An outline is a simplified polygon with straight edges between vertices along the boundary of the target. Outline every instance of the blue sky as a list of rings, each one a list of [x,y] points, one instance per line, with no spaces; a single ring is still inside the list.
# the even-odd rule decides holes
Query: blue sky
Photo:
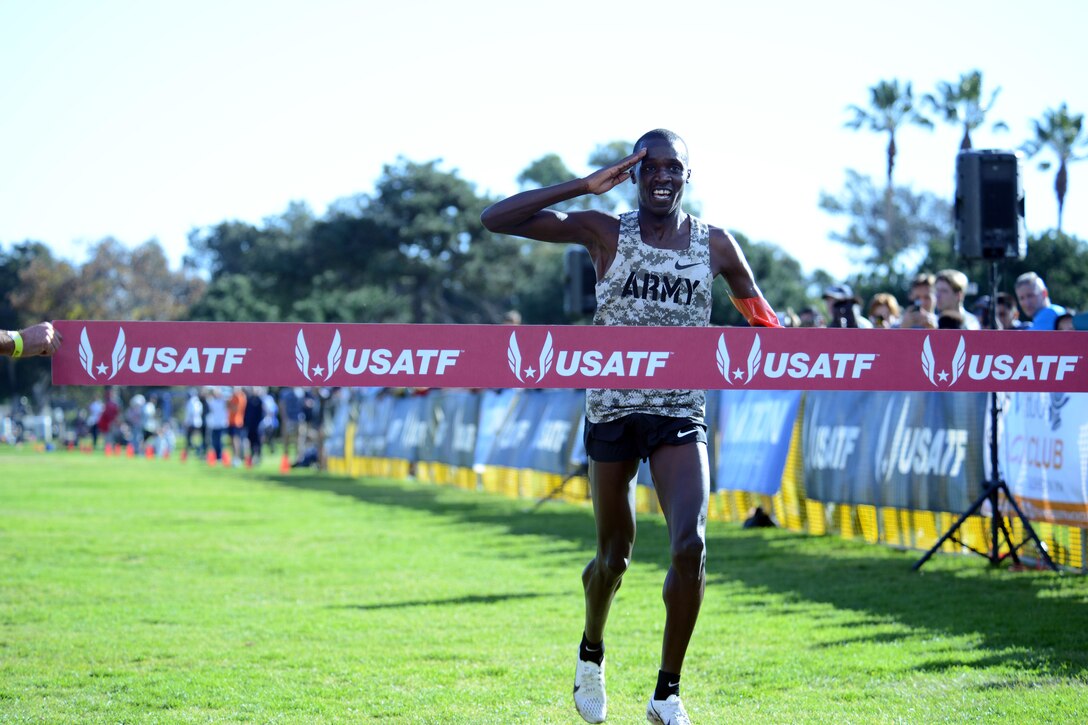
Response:
[[[1003,87],[991,118],[1009,123],[1009,133],[977,132],[976,148],[1015,148],[1031,135],[1030,120],[1066,101],[1074,112],[1088,113],[1088,54],[1083,47],[1088,4],[1073,0],[932,2],[611,3],[411,2],[123,1],[18,3],[0,2],[0,244],[39,239],[61,256],[81,262],[89,245],[110,234],[130,246],[157,237],[175,264],[185,252],[189,230],[233,218],[256,223],[302,199],[320,215],[335,199],[371,190],[384,165],[402,156],[418,162],[438,159],[486,193],[516,192],[516,176],[533,160],[555,151],[579,174],[595,145],[616,139],[632,140],[649,128],[670,127],[688,140],[694,174],[691,189],[709,222],[778,244],[810,270],[820,267],[842,276],[852,269],[848,250],[827,237],[843,223],[818,210],[819,191],[839,191],[848,167],[882,179],[885,138],[844,128],[847,104],[867,105],[868,87],[885,78],[912,81],[919,94],[977,67],[988,88]],[[906,127],[898,136],[897,182],[951,197],[959,131],[940,124],[935,132]],[[1027,225],[1034,233],[1056,225],[1053,176],[1026,161]],[[1064,227],[1088,240],[1088,167],[1072,165]]]

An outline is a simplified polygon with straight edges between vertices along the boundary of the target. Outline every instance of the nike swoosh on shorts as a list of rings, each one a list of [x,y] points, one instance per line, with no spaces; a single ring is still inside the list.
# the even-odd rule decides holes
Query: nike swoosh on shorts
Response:
[[[696,433],[698,429],[693,429],[686,431],[682,432],[678,432],[676,435],[677,438],[681,438]]]

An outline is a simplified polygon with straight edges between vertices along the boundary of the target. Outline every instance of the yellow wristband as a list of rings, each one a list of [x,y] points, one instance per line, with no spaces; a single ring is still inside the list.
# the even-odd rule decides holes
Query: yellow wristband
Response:
[[[22,356],[24,347],[21,333],[17,331],[11,331],[10,334],[13,340],[14,348],[12,355],[13,358],[19,358]]]

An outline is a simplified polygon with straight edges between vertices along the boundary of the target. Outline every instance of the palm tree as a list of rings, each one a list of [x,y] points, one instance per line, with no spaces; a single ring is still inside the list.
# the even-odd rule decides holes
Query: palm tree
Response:
[[[911,83],[907,82],[901,89],[898,80],[879,82],[870,89],[870,109],[864,109],[855,105],[848,106],[848,110],[854,113],[854,118],[845,124],[849,128],[856,130],[866,125],[869,130],[879,133],[888,133],[887,157],[887,189],[889,194],[892,188],[892,179],[896,153],[895,135],[900,126],[908,122],[932,129],[933,123],[915,108]]]
[[[961,151],[973,148],[969,133],[983,125],[986,115],[992,108],[1001,88],[996,88],[990,95],[987,103],[982,103],[982,76],[980,71],[975,70],[968,73],[962,74],[958,83],[941,82],[937,84],[937,94],[924,94],[923,100],[934,112],[942,116],[945,121],[953,125],[962,125],[963,135],[960,146]],[[1008,127],[1002,120],[992,124],[992,131],[1008,130]]]
[[[1085,159],[1088,155],[1076,155],[1077,147],[1088,146],[1088,135],[1082,135],[1084,114],[1070,114],[1064,101],[1057,110],[1049,109],[1044,112],[1042,121],[1032,120],[1036,136],[1023,144],[1022,149],[1030,159],[1045,148],[1050,148],[1058,158],[1059,164],[1054,186],[1058,203],[1058,218],[1057,231],[1061,233],[1064,201],[1068,188],[1068,164]],[[1047,171],[1050,167],[1052,162],[1042,161],[1039,165],[1040,170]]]

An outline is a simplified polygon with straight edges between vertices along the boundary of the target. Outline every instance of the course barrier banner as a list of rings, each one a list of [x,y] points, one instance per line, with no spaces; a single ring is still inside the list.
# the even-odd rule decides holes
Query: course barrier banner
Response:
[[[388,428],[396,398],[384,392],[371,389],[364,392],[359,401],[359,410],[353,451],[356,456],[367,457],[384,457],[386,452]]]
[[[719,401],[718,429],[720,441],[717,447],[718,466],[714,483],[716,489],[739,490],[773,496],[779,490],[801,397],[800,391],[774,391],[744,390],[740,391],[721,391]]]
[[[935,393],[864,392],[808,394],[803,417],[803,454],[806,494],[813,500],[930,511],[960,511],[966,509],[982,489],[985,446],[984,424],[988,396],[979,393],[947,396]]]
[[[555,390],[529,394],[544,397],[544,405],[539,414],[539,419],[528,444],[522,451],[517,464],[518,468],[535,470],[564,475],[570,470],[571,449],[575,434],[579,430],[578,421],[584,417],[585,396],[582,390]]]
[[[715,328],[459,325],[57,321],[66,342],[53,359],[53,383],[65,385],[132,385],[149,386],[232,385],[479,388],[592,388],[705,389],[1080,392],[1088,392],[1088,363],[1084,362],[1085,336],[1076,332],[1032,332],[1029,339],[1002,331]]]
[[[499,431],[513,409],[517,399],[521,394],[521,390],[503,389],[501,390],[483,390],[481,395],[474,460],[473,464],[477,471],[482,471],[484,466],[488,463],[491,451]]]
[[[430,403],[422,396],[411,395],[395,399],[392,408],[386,431],[386,457],[412,461],[420,461],[419,454],[431,433],[430,418]]]
[[[1088,529],[1088,396],[1057,394],[1020,394],[1011,395],[1006,406],[999,461],[1007,484],[1029,519]]]

